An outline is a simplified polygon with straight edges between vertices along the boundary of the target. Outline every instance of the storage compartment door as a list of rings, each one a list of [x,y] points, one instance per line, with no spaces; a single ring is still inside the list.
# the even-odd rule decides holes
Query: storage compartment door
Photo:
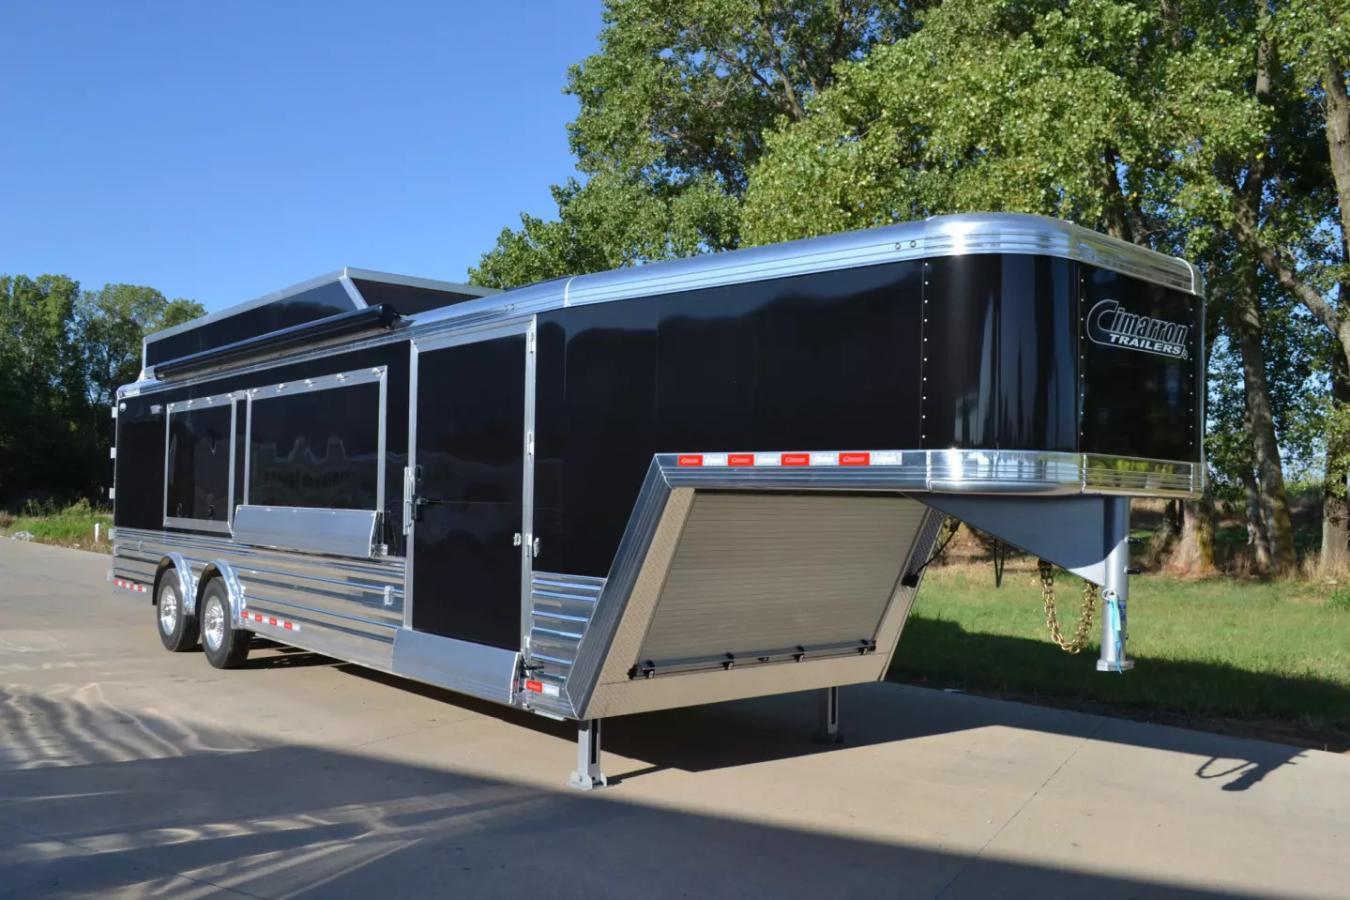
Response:
[[[522,578],[528,528],[523,516],[526,440],[527,333],[523,327],[505,335],[500,331],[474,339],[461,336],[415,346],[415,376],[411,518],[411,625],[415,630],[512,650],[521,646]]]

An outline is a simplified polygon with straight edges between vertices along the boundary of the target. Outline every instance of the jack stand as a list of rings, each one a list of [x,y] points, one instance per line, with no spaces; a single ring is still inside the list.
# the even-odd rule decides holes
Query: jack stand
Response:
[[[816,742],[827,744],[843,744],[843,736],[839,727],[839,687],[830,687],[822,690],[819,696],[819,729],[816,735]]]
[[[601,770],[600,762],[601,746],[601,719],[591,719],[578,722],[578,755],[577,770],[572,773],[568,781],[568,786],[575,789],[588,791],[598,787],[607,787],[607,781]]]
[[[1134,668],[1134,661],[1127,657],[1127,605],[1129,589],[1129,533],[1130,501],[1129,497],[1115,497],[1107,500],[1107,541],[1109,548],[1101,593],[1102,602],[1101,619],[1101,648],[1096,667],[1099,672],[1124,672]]]

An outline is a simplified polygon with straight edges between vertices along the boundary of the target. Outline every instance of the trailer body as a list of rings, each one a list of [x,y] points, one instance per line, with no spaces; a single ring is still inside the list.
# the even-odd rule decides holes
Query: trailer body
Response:
[[[598,719],[647,710],[882,679],[947,513],[1102,584],[1118,617],[1102,667],[1124,669],[1128,497],[1197,497],[1203,481],[1203,287],[1190,264],[1057,221],[1025,215],[956,216],[550,282],[504,292],[349,269],[146,338],[142,379],[118,391],[113,580],[117,586],[173,600],[194,622],[209,583],[228,596],[227,627],[505,704],[582,722],[582,755],[598,749]]]

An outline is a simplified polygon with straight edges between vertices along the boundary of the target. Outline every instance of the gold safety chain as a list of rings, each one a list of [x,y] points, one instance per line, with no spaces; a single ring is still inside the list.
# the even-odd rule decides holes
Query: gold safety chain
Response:
[[[1038,566],[1047,626],[1052,640],[1063,650],[1072,654],[1080,652],[1087,644],[1093,618],[1098,591],[1097,586],[1085,580],[1084,585],[1080,617],[1071,640],[1066,640],[1061,631],[1058,619],[1054,591],[1054,565],[1044,560],[1038,560]]]

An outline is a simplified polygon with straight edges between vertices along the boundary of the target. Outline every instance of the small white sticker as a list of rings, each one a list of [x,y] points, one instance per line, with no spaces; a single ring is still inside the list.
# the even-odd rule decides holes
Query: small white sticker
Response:
[[[884,465],[899,465],[901,462],[901,453],[893,451],[879,451],[871,453],[871,462],[873,466]]]
[[[833,466],[838,464],[838,458],[836,453],[832,453],[812,452],[810,458],[810,465],[815,466]]]
[[[705,467],[712,466],[721,466],[723,467],[727,465],[727,454],[723,453],[708,453],[703,455],[703,464]]]
[[[546,682],[542,684],[542,692],[545,696],[556,697],[560,695],[560,689],[558,685]]]
[[[780,455],[775,453],[756,453],[754,460],[755,466],[778,466],[780,463]]]

